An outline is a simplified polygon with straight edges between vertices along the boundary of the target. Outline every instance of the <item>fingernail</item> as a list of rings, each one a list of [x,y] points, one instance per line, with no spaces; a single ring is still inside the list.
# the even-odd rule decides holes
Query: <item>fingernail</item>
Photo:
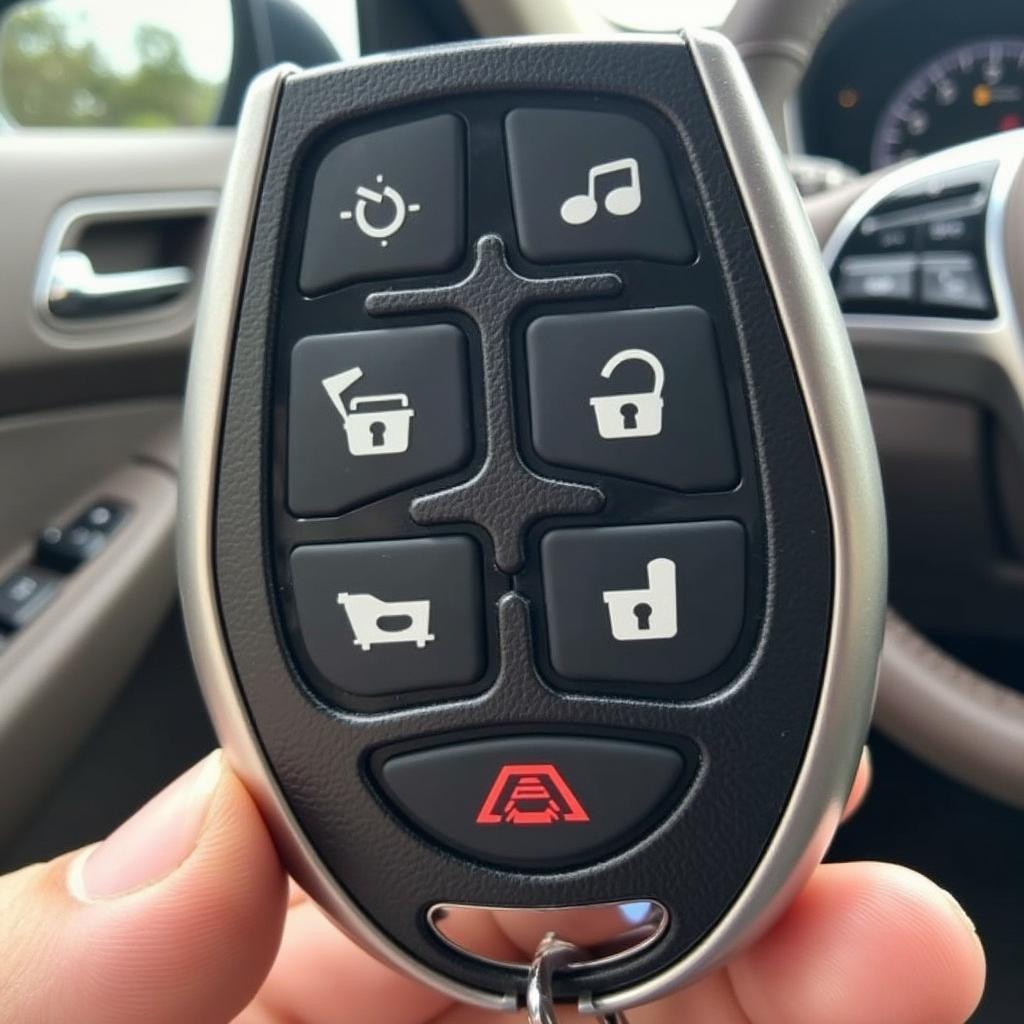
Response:
[[[969,929],[972,933],[977,934],[977,928],[973,921],[953,894],[943,888],[942,892],[953,909],[956,915]]]
[[[165,878],[183,863],[194,849],[201,833],[212,798],[221,776],[221,756],[219,750],[200,762],[158,794],[100,844],[86,852],[73,863],[69,876],[69,887],[75,897],[86,902],[111,898],[140,890]]]

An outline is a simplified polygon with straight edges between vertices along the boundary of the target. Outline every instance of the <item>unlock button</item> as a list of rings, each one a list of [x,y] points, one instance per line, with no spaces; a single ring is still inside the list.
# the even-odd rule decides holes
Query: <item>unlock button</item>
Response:
[[[533,322],[526,332],[533,447],[540,458],[554,465],[585,469],[687,491],[725,490],[736,483],[737,473],[726,398],[710,317],[698,307],[670,307],[543,317]]]

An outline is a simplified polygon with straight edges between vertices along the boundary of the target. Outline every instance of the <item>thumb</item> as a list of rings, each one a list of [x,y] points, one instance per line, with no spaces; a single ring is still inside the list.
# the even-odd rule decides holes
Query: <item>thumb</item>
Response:
[[[225,1024],[249,1002],[271,965],[279,943],[286,903],[286,880],[269,837],[253,802],[217,751],[177,780],[99,845],[0,879],[0,1024],[137,1024],[140,1020],[153,1024]]]

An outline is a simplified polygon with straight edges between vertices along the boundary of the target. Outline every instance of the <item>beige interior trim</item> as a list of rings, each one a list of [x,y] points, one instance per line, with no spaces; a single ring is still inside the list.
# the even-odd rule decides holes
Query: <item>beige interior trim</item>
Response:
[[[614,33],[618,30],[601,14],[596,5],[588,0],[466,0],[460,0],[463,12],[482,37],[496,37],[535,34],[570,34],[599,35]]]
[[[41,378],[50,369],[61,366],[91,366],[123,358],[126,346],[148,353],[186,352],[194,323],[198,288],[186,300],[171,303],[164,314],[108,322],[102,335],[77,346],[68,335],[41,318],[33,309],[41,249],[56,215],[70,200],[117,195],[219,191],[235,135],[231,129],[124,131],[82,129],[30,130],[0,134],[0,196],[18,196],[17,202],[5,202],[3,215],[5,251],[0,278],[0,309],[33,311],[8,317],[0,328],[0,375],[29,370]]]
[[[10,837],[55,780],[116,695],[170,609],[175,595],[173,536],[176,500],[175,443],[180,417],[180,402],[164,401],[72,410],[10,418],[0,423],[0,476],[13,500],[0,502],[0,575],[22,567],[31,557],[36,536],[46,525],[68,521],[95,499],[120,500],[131,508],[130,515],[95,559],[64,580],[58,597],[33,623],[17,633],[0,656],[0,776],[14,783],[0,787],[0,844]]]
[[[722,31],[737,47],[750,75],[776,138],[785,151],[788,142],[786,112],[820,39],[847,0],[738,0],[722,27]]]

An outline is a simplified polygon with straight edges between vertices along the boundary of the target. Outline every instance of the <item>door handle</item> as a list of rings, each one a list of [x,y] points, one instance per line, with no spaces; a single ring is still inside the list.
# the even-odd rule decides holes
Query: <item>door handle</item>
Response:
[[[180,295],[192,283],[193,271],[185,266],[172,266],[115,273],[97,273],[88,255],[78,250],[64,250],[55,255],[47,289],[47,298],[50,311],[55,315],[66,318],[78,318],[139,310]]]

